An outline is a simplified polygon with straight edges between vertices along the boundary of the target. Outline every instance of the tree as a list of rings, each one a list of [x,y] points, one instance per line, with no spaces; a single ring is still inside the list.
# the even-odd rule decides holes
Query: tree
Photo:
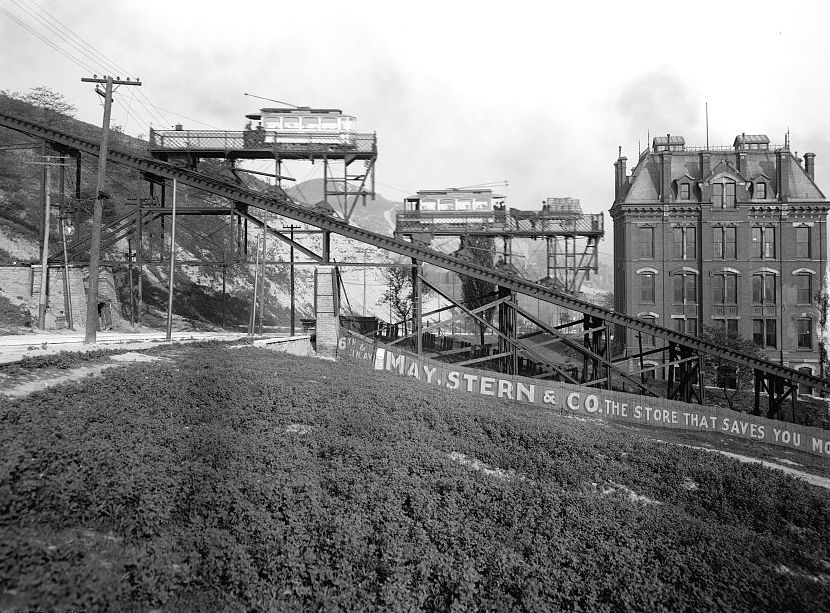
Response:
[[[734,401],[739,393],[752,388],[754,381],[754,369],[713,355],[704,355],[703,359],[704,381],[709,385],[720,388],[730,409],[734,409]],[[701,340],[754,358],[765,359],[765,355],[761,347],[751,340],[734,333],[728,333],[724,328],[704,326],[699,336]]]
[[[77,108],[66,100],[64,95],[44,85],[30,89],[28,92],[20,97],[21,100],[41,109],[44,119],[47,123],[51,124],[68,117],[74,117]]]
[[[378,304],[388,304],[394,316],[395,315],[404,323],[404,335],[408,334],[408,320],[412,318],[414,311],[414,295],[412,281],[412,268],[408,266],[395,266],[384,269],[382,276],[386,286]],[[431,293],[431,288],[422,284],[421,289],[422,300]]]
[[[497,291],[497,286],[490,282],[464,275],[459,275],[461,282],[462,303],[471,310],[478,308],[494,300],[493,294]],[[470,260],[480,265],[491,268],[494,266],[494,258],[495,246],[493,237],[478,237],[468,236],[462,238],[461,247],[455,254]],[[478,314],[483,319],[488,323],[492,323],[495,308],[492,307]],[[478,321],[480,340],[480,344],[484,346],[484,338],[487,325]]]

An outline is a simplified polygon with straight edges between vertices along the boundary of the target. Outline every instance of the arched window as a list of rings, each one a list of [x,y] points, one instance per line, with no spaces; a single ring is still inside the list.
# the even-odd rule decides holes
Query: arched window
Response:
[[[772,273],[760,273],[752,275],[752,300],[753,304],[765,304],[772,305],[776,304],[776,275]]]
[[[796,288],[796,304],[801,305],[810,305],[812,302],[812,275],[808,273],[795,274]]]
[[[713,281],[713,295],[715,304],[724,305],[737,305],[737,287],[738,275],[730,272],[717,273],[712,277]]]
[[[641,282],[641,302],[651,304],[655,304],[655,274],[650,272],[646,272],[639,275]]]
[[[697,304],[697,275],[690,272],[685,272],[673,275],[673,300],[674,304]]]

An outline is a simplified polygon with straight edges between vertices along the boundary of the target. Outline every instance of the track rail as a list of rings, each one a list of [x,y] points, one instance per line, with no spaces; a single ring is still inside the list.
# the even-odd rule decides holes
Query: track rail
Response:
[[[173,166],[150,158],[133,155],[114,148],[108,151],[108,160],[168,179],[175,179],[182,184],[271,212],[352,239],[461,274],[490,282],[502,287],[554,304],[600,318],[608,323],[618,324],[706,354],[713,355],[775,376],[830,392],[830,384],[822,379],[764,360],[745,355],[660,326],[648,323],[627,315],[617,313],[553,290],[545,286],[498,272],[463,259],[436,251],[427,247],[397,239],[352,226],[345,222],[296,205],[286,196],[268,196],[192,171]],[[97,143],[23,119],[0,113],[0,126],[4,127],[97,157],[101,152]]]

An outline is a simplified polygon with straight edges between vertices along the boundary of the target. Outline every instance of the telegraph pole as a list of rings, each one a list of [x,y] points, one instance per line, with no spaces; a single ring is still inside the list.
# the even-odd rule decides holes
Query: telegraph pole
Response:
[[[113,86],[118,85],[141,85],[141,81],[121,80],[119,76],[114,79],[110,76],[99,78],[95,75],[91,78],[82,78],[81,81],[99,84],[105,84],[105,90],[101,90],[100,86],[96,85],[96,92],[104,98],[104,112],[96,189],[96,196],[93,215],[93,223],[90,247],[89,286],[87,301],[86,329],[84,342],[88,344],[96,342],[98,319],[97,307],[98,303],[100,252],[103,200],[109,197],[104,191],[106,175],[106,169]]]

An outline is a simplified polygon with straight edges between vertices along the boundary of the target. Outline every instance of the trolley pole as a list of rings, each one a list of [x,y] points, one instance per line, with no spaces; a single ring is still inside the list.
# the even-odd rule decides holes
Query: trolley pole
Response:
[[[96,196],[93,214],[93,223],[90,248],[89,283],[87,303],[86,329],[84,342],[88,344],[96,342],[98,323],[98,314],[97,310],[98,302],[100,258],[103,200],[109,197],[104,191],[106,175],[106,170],[113,87],[115,85],[141,85],[140,81],[123,80],[109,76],[102,78],[95,76],[91,78],[82,78],[81,81],[99,84],[105,84],[105,90],[101,90],[100,86],[96,86],[96,92],[104,98],[104,112],[96,189]]]

